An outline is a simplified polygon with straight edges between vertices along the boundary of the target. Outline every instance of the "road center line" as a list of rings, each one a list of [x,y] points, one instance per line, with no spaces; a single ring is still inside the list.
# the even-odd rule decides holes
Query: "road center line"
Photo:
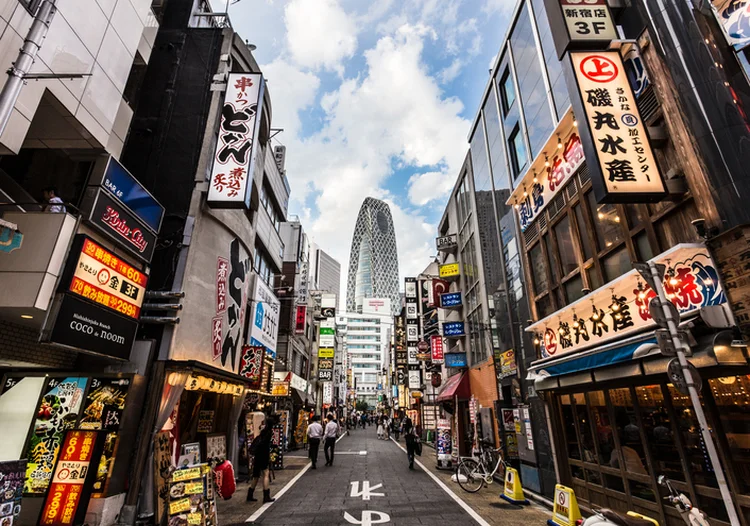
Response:
[[[437,484],[473,518],[480,526],[490,526],[490,524],[482,518],[479,514],[457,495],[435,475],[423,465],[420,461],[415,458],[416,464],[431,477],[433,481]],[[406,454],[406,449],[399,444],[392,437],[391,440]]]
[[[311,467],[313,463],[308,462],[300,472],[296,475],[277,493],[272,496],[276,499],[278,499],[286,493]],[[248,518],[245,522],[247,523],[251,523],[259,519],[264,512],[273,505],[273,502],[269,503],[265,503]],[[346,435],[342,435],[336,440],[337,444]]]

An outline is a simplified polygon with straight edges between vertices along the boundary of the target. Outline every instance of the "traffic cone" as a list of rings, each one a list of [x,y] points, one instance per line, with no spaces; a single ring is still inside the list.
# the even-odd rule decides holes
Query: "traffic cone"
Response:
[[[504,490],[500,497],[509,502],[517,505],[528,504],[529,502],[525,497],[518,472],[516,469],[509,467],[506,470],[504,486]]]

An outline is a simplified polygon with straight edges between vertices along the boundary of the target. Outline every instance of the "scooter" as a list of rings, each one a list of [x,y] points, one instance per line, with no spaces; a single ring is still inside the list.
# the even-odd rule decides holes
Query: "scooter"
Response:
[[[609,509],[597,509],[591,517],[576,520],[576,526],[659,526],[658,520],[630,511],[626,515]],[[685,495],[676,491],[666,476],[660,475],[657,480],[658,484],[667,488],[670,494],[663,498],[676,507],[682,518],[688,526],[710,526],[706,515],[697,508],[693,506],[689,498]]]
[[[689,498],[685,495],[676,491],[673,487],[670,480],[665,475],[660,475],[657,480],[659,485],[666,487],[669,491],[669,495],[663,498],[675,506],[682,518],[688,526],[709,526],[708,517],[696,507],[693,506]]]

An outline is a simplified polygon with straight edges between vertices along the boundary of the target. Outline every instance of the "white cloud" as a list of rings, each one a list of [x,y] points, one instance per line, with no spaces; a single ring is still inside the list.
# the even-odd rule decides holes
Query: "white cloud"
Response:
[[[504,16],[509,15],[513,10],[518,0],[485,0],[481,10],[488,14],[492,14],[499,13]]]
[[[450,193],[455,183],[458,172],[444,170],[444,171],[435,171],[418,174],[415,174],[409,178],[408,193],[409,200],[414,204],[418,206],[423,206],[431,201],[443,198]]]
[[[314,74],[310,72],[305,72],[282,59],[278,59],[268,64],[263,66],[263,72],[267,81],[272,103],[272,118],[274,127],[284,127],[286,136],[296,136],[301,128],[299,112],[311,106],[320,87],[320,79]]]
[[[439,76],[441,84],[445,84],[449,83],[457,78],[460,73],[463,66],[463,62],[459,58],[455,58],[449,66],[443,69],[439,72]]]
[[[289,52],[294,61],[301,66],[313,69],[322,68],[342,72],[342,61],[354,55],[357,47],[357,29],[354,18],[348,15],[336,0],[292,0],[285,8],[286,37]]]

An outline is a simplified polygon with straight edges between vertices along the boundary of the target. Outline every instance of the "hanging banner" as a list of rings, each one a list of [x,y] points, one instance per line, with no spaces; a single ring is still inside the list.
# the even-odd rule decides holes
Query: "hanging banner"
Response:
[[[641,119],[633,92],[618,50],[605,52],[570,52],[578,96],[572,97],[572,104],[577,114],[586,116],[585,122],[579,122],[579,131],[597,202],[618,203],[657,201],[666,195],[665,187],[650,145],[645,125]]]
[[[20,515],[24,481],[24,477],[26,470],[26,460],[13,460],[0,462],[0,490],[0,525],[11,525],[18,520],[18,516]]]
[[[430,292],[428,298],[428,307],[436,307],[440,300],[441,295],[449,292],[449,284],[447,281],[435,278],[430,281]]]
[[[657,295],[642,280],[635,269],[627,273],[575,302],[528,327],[525,331],[538,334],[543,358],[565,354],[604,344],[612,340],[618,340],[656,327],[649,310],[650,300]],[[673,269],[673,275],[664,279],[664,288],[668,299],[674,304],[681,315],[694,311],[703,307],[724,304],[727,300],[715,265],[704,246],[696,244],[680,244],[651,260]]]
[[[252,178],[257,155],[260,150],[257,144],[261,122],[260,116],[264,91],[264,80],[260,73],[233,73],[228,75],[227,86],[218,134],[217,145],[212,168],[207,201],[207,205],[218,208],[250,208],[250,190],[252,186],[249,182]]]
[[[255,346],[245,345],[242,349],[239,374],[248,379],[250,389],[255,390],[261,389],[260,388],[264,350],[264,346]]]
[[[254,292],[252,296],[252,310],[250,332],[250,345],[263,345],[266,349],[267,354],[275,359],[280,309],[280,302],[271,289],[263,280],[260,276],[256,274],[255,279]]]
[[[295,334],[299,335],[305,333],[306,322],[306,318],[307,306],[303,305],[299,305],[296,307],[295,322]]]

